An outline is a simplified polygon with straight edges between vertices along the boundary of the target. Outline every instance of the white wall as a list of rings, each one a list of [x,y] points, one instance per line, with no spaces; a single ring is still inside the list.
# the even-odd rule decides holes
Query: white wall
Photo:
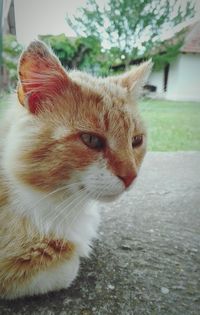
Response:
[[[176,100],[195,101],[200,101],[200,54],[181,54],[170,66],[169,72],[167,92],[166,93],[166,99]]]
[[[164,70],[160,70],[162,71],[153,71],[148,80],[148,84],[149,84],[153,85],[157,87],[156,94],[162,96],[164,92]]]

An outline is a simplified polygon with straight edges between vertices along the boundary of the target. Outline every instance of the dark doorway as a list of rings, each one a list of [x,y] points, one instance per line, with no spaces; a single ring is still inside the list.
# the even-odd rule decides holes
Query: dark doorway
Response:
[[[164,69],[164,92],[168,91],[167,90],[168,78],[170,65],[171,64],[167,63]]]

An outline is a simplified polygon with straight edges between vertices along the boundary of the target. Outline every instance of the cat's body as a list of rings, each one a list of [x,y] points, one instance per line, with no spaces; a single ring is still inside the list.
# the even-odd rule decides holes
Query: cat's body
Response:
[[[88,256],[92,239],[96,237],[99,220],[97,205],[99,199],[113,199],[129,187],[136,177],[146,149],[145,139],[146,134],[134,101],[137,93],[151,67],[149,63],[144,64],[134,71],[122,76],[103,79],[94,78],[89,75],[73,71],[68,77],[56,57],[52,55],[41,42],[33,42],[21,57],[19,68],[20,83],[18,87],[18,100],[16,96],[1,123],[0,132],[0,291],[0,296],[8,298],[37,294],[68,287],[77,275],[80,256]]]
[[[49,196],[49,198],[45,198],[47,194],[33,190],[28,187],[19,184],[10,178],[9,182],[10,173],[5,177],[5,173],[0,175],[0,295],[6,297],[13,298],[25,295],[37,294],[68,287],[71,283],[77,274],[79,265],[79,257],[88,255],[90,251],[91,241],[96,235],[99,222],[99,214],[96,208],[96,202],[84,197],[74,203],[71,194],[63,196],[62,191]],[[6,117],[6,126],[1,128],[1,152],[5,152],[5,145],[11,143],[12,148],[15,144],[15,132],[12,136],[13,117],[17,121],[24,120],[24,108],[17,104],[8,110]],[[73,211],[65,220],[66,215],[59,215],[54,212],[58,206],[58,212],[62,210],[58,205],[65,200],[65,206],[71,204],[71,206],[67,209],[69,213]],[[7,162],[7,156],[2,158],[1,156],[1,165]]]

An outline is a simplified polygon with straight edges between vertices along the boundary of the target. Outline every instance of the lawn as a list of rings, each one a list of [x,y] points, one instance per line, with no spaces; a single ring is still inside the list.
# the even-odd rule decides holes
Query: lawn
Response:
[[[149,137],[148,144],[148,149],[152,151],[177,151],[200,150],[200,103],[194,102],[183,102],[160,100],[143,100],[140,105],[141,112],[144,119],[148,128]]]
[[[179,102],[160,100],[143,100],[140,105],[141,112],[144,119],[148,128],[149,137],[148,138],[148,149],[152,151],[177,151],[200,150],[200,103],[190,102]],[[0,98],[0,113],[2,106],[5,106],[5,101],[3,102]]]

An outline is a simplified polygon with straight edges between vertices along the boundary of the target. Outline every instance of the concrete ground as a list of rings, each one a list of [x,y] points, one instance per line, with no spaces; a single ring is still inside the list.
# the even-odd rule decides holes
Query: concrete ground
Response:
[[[109,314],[118,315],[155,315],[159,314],[168,315],[200,315],[200,152],[179,152],[177,153],[149,153],[146,158],[141,171],[140,176],[134,188],[123,196],[120,201],[102,207],[102,224],[99,232],[100,238],[94,244],[94,249],[90,259],[83,260],[79,276],[70,289],[38,297],[22,299],[15,301],[0,301],[0,315],[10,314],[69,315],[105,315]]]

